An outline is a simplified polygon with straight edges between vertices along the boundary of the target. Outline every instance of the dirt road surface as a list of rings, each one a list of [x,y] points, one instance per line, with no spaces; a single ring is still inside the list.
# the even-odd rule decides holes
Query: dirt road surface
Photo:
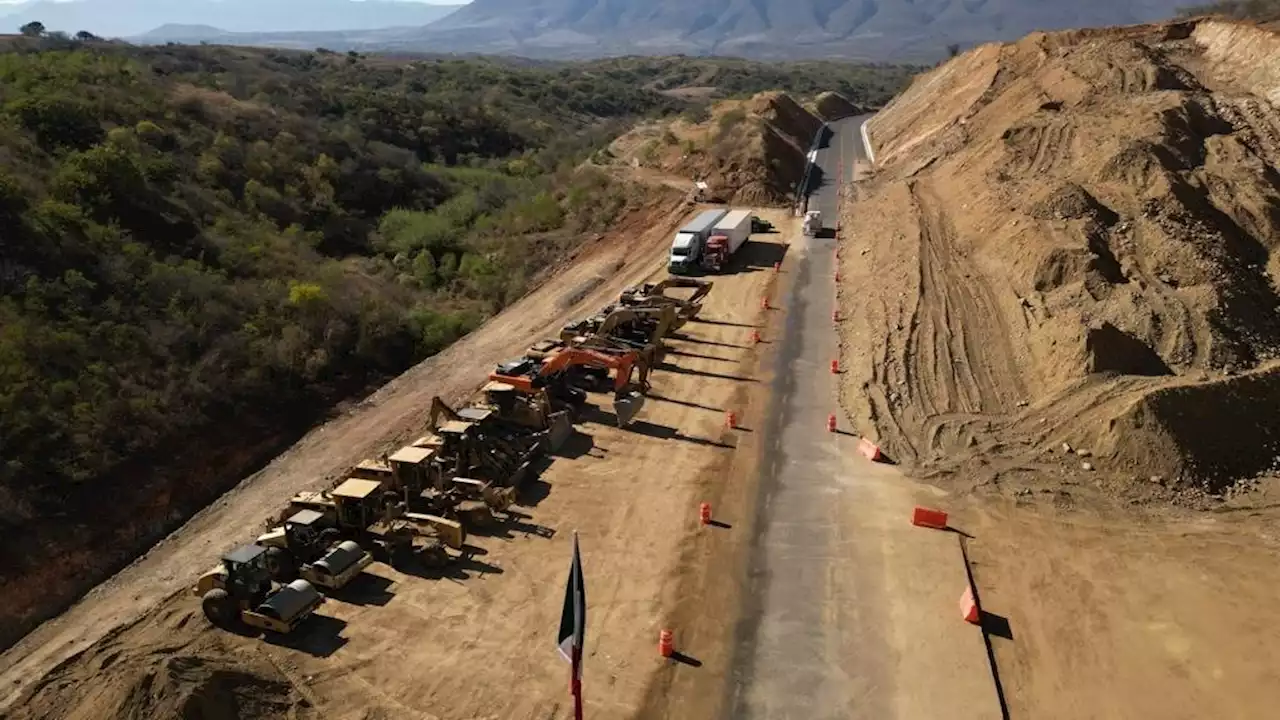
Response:
[[[1143,516],[1058,495],[1049,500],[982,501],[979,508],[961,513],[963,528],[975,536],[969,547],[984,609],[1008,621],[991,639],[1012,717],[1051,720],[1153,718],[1192,720],[1203,718],[1246,719],[1270,717],[1280,700],[1280,666],[1277,662],[1274,595],[1280,577],[1275,561],[1280,545],[1273,520],[1251,511]]]

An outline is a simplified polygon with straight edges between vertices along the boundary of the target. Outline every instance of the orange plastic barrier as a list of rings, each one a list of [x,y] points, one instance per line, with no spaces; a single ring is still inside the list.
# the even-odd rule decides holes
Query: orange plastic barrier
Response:
[[[768,297],[762,297],[761,302],[761,309],[767,310],[770,309],[770,305]]]
[[[832,315],[832,321],[838,323],[839,321],[839,314],[838,310],[833,310]]]
[[[925,508],[916,506],[914,509],[912,517],[912,524],[916,526],[937,529],[946,529],[948,526],[948,514],[943,511]]]
[[[700,523],[704,525],[710,524],[712,516],[710,503],[700,503],[699,510],[699,515]]]
[[[835,432],[837,427],[837,420],[835,414],[830,414],[827,419],[827,430],[830,432]]]
[[[729,429],[733,429],[736,428],[736,414],[732,411],[726,412],[725,427]]]
[[[858,446],[858,451],[865,457],[873,462],[881,460],[883,457],[879,447],[865,438],[860,438]]]
[[[831,373],[836,375],[839,371],[839,365],[838,360],[832,360],[830,364]]]
[[[753,330],[751,334],[751,342],[755,344],[759,344],[761,342],[761,338],[760,334],[758,330]]]
[[[671,630],[665,629],[660,631],[659,648],[659,652],[662,657],[670,657],[673,653],[673,634]]]
[[[965,621],[974,624],[978,624],[980,615],[978,607],[973,597],[972,587],[967,585],[965,590],[960,599],[959,605],[962,617]]]

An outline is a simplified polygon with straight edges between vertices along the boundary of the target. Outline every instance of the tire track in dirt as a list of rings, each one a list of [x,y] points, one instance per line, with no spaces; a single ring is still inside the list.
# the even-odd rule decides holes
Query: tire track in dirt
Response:
[[[907,435],[926,438],[924,447],[913,449],[918,453],[941,453],[951,444],[938,441],[949,433],[953,442],[965,439],[963,430],[945,428],[950,425],[981,421],[985,416],[1007,413],[1023,394],[1022,381],[1008,341],[1009,332],[981,274],[956,247],[953,231],[928,183],[912,181],[910,190],[919,232],[917,267],[919,282],[918,301],[910,311],[909,330],[893,354],[894,362],[886,363],[885,382],[902,388],[910,402],[897,403],[891,394],[890,411],[897,426],[917,430]]]

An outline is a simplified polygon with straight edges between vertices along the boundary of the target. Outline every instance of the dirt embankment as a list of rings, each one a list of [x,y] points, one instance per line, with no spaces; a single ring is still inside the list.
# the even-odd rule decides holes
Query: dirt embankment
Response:
[[[844,405],[895,457],[923,473],[964,469],[968,482],[983,483],[1020,469],[1085,472],[1121,494],[1195,498],[1270,469],[1280,448],[1275,408],[1280,402],[1280,297],[1275,290],[1280,267],[1280,96],[1280,38],[1261,28],[1212,21],[1032,35],[1014,44],[979,47],[920,77],[867,126],[880,166],[846,209],[843,301],[845,353],[850,364]],[[857,285],[873,271],[875,283]]]
[[[784,205],[790,202],[798,183],[802,180],[807,154],[823,121],[783,92],[764,92],[744,101],[723,101],[712,106],[708,120],[694,123],[684,119],[642,126],[618,138],[598,161],[666,176],[705,181],[709,187],[709,198],[740,205]]]
[[[855,104],[843,95],[836,92],[825,92],[818,95],[814,102],[815,114],[822,119],[828,121],[833,121],[853,116],[864,114],[868,112],[867,108]]]

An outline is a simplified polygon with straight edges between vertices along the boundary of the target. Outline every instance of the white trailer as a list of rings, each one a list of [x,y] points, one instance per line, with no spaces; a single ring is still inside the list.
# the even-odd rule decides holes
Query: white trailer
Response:
[[[721,270],[735,252],[749,239],[753,223],[753,216],[749,210],[733,210],[720,219],[710,233],[703,262],[704,268],[713,271]]]

